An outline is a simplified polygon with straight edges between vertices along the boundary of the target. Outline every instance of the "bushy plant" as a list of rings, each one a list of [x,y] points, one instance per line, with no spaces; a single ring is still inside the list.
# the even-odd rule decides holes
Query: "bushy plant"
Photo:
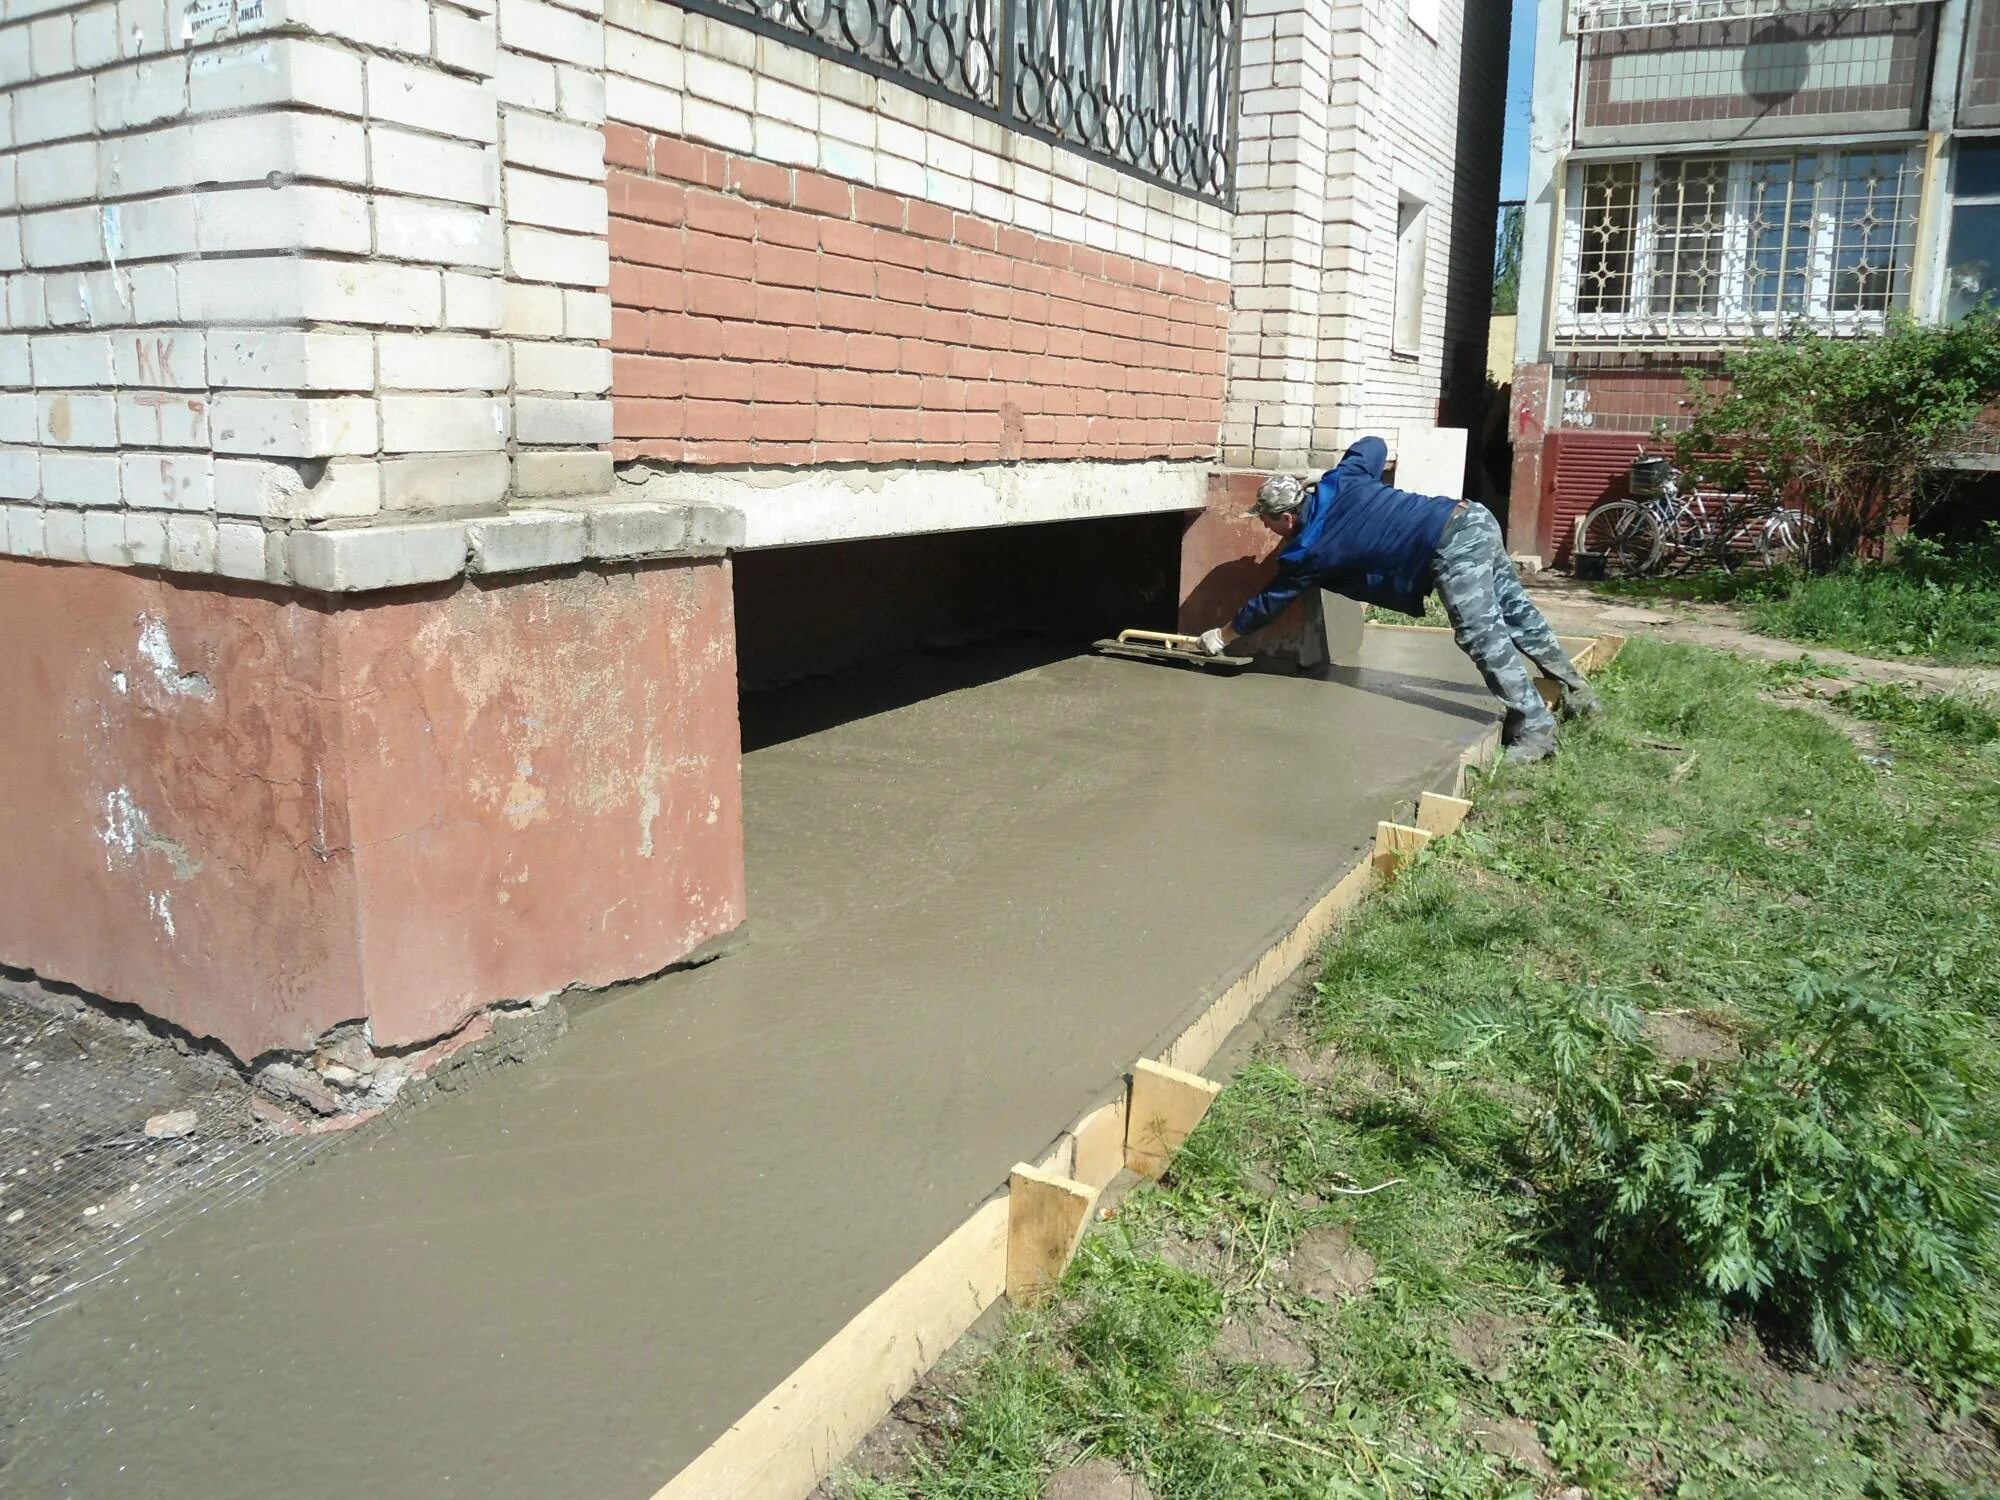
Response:
[[[1571,1008],[1542,1017],[1538,1039],[1554,1075],[1541,1143],[1558,1205],[1595,1245],[1601,1268],[1643,1277],[1659,1290],[1701,1294],[1788,1326],[1826,1360],[1859,1343],[1924,1357],[1962,1340],[1972,1297],[1991,1254],[1997,1201],[1991,1179],[1968,1159],[1969,1094],[1958,1063],[1962,1045],[1949,1022],[1917,1012],[1866,983],[1802,973],[1791,991],[1789,1012],[1736,1065],[1667,1067],[1640,1038],[1637,1015],[1616,1001]]]
[[[1876,337],[1835,337],[1803,327],[1776,338],[1753,340],[1724,356],[1721,389],[1709,390],[1700,372],[1689,372],[1690,426],[1675,437],[1679,465],[1707,488],[1733,494],[1762,490],[1805,508],[1818,524],[1825,543],[1811,558],[1815,566],[1829,567],[1881,539],[1917,502],[1922,478],[1966,431],[1983,405],[2000,393],[2000,317],[1984,307],[1954,324],[1923,324],[1901,317]]]

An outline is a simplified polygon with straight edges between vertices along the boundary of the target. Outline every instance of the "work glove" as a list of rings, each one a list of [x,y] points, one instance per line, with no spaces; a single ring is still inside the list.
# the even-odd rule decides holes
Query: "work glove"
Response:
[[[1220,629],[1210,629],[1199,636],[1199,644],[1203,653],[1211,658],[1222,655],[1225,650],[1225,644]]]

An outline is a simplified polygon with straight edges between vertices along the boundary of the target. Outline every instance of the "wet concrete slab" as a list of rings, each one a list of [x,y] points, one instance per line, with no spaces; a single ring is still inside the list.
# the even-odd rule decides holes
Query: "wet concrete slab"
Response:
[[[7,1421],[0,1491],[25,1497],[478,1496],[485,1500],[648,1496],[1000,1186],[1013,1162],[1038,1151],[1231,981],[1365,850],[1377,819],[1423,788],[1439,786],[1498,715],[1446,637],[1370,631],[1360,666],[1319,681],[1253,674],[1231,679],[1102,658],[997,656],[874,670],[855,719],[856,685],[806,686],[752,713],[745,773],[753,936],[740,954],[587,1005],[552,1055],[376,1129],[251,1199],[202,1214],[40,1325],[0,1371]]]

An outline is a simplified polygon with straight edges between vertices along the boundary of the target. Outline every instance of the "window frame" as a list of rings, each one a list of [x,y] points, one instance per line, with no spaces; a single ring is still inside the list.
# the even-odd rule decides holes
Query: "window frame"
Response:
[[[1399,193],[1397,201],[1398,219],[1395,240],[1395,260],[1391,302],[1390,351],[1398,359],[1415,360],[1422,358],[1428,299],[1430,203],[1409,193]],[[1406,307],[1406,275],[1411,303]],[[1414,324],[1406,340],[1406,320]]]
[[[2000,183],[1992,192],[1966,196],[1958,191],[1960,167],[1963,152],[1968,144],[1986,147],[2000,153],[2000,135],[1982,134],[1959,137],[1955,142],[1952,167],[1952,190],[1948,199],[1949,220],[1941,236],[1938,250],[1941,279],[1939,315],[1942,321],[1955,322],[1973,309],[1969,308],[1954,312],[1952,306],[1954,297],[1952,252],[1958,225],[1959,212],[1962,207],[1993,208],[2000,207]],[[1993,284],[1986,288],[1988,304],[2000,309],[2000,275],[1995,275]]]
[[[1800,322],[1834,335],[1857,336],[1882,331],[1892,313],[1910,310],[1919,256],[1925,166],[1920,145],[1906,140],[1773,150],[1683,152],[1605,156],[1570,162],[1566,168],[1553,304],[1552,341],[1559,345],[1708,345],[1775,333]],[[1726,176],[1717,307],[1712,311],[1654,310],[1657,271],[1662,267],[1663,232],[1657,195],[1663,163],[1687,164],[1724,163]],[[1817,158],[1806,262],[1806,307],[1758,310],[1753,278],[1751,191],[1772,162],[1798,163]],[[1833,205],[1843,203],[1841,165],[1859,155],[1900,158],[1889,302],[1887,308],[1838,308],[1839,250],[1849,224]],[[1584,285],[1585,200],[1593,169],[1628,169],[1638,168],[1630,263],[1624,271],[1625,306],[1617,311],[1579,311]]]

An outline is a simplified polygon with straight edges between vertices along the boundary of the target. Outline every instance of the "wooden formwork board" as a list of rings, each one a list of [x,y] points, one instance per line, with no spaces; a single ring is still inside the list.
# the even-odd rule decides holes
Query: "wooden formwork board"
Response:
[[[1461,796],[1449,795],[1427,791],[1420,795],[1415,822],[1417,828],[1434,837],[1445,836],[1456,831],[1464,822],[1471,811],[1472,803]]]
[[[1392,877],[1400,866],[1421,851],[1434,836],[1422,828],[1385,821],[1378,824],[1371,863],[1378,877],[1384,879]]]
[[[1045,1298],[1060,1280],[1084,1233],[1098,1190],[1058,1173],[1019,1163],[1011,1173],[1007,1200],[1009,1219],[1005,1280],[1006,1295],[1015,1305],[1030,1306]]]
[[[1221,1084],[1192,1073],[1143,1059],[1133,1069],[1128,1108],[1125,1165],[1136,1174],[1155,1181],[1162,1177],[1186,1140],[1203,1119],[1221,1090]]]
[[[1009,1193],[982,1204],[964,1224],[860,1313],[655,1495],[652,1500],[802,1500],[1008,1288],[1010,1234],[1014,1221]],[[1199,1075],[1227,1038],[1327,939],[1341,917],[1379,883],[1371,852],[1166,1047],[1156,1063],[1138,1064],[1154,1075]],[[1037,1188],[1051,1187],[1056,1197],[1038,1194],[1042,1210],[1059,1200],[1090,1203],[1127,1163],[1136,1113],[1127,1093],[1093,1110],[1062,1134],[1038,1163],[1017,1168],[1010,1185],[1028,1173]],[[1470,770],[1489,768],[1500,746],[1494,730],[1461,754],[1452,790],[1463,794]],[[1195,1077],[1211,1099],[1220,1086]]]

